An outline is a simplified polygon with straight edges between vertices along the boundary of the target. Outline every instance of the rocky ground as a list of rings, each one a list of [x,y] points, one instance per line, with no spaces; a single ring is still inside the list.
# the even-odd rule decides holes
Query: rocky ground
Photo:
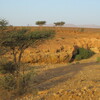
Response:
[[[22,100],[100,100],[100,63],[97,63],[95,58],[100,55],[100,54],[96,54],[98,55],[93,55],[95,56],[87,60],[83,60],[79,62],[75,62],[67,64],[61,64],[41,66],[36,67],[37,69],[38,74],[35,81],[36,82],[36,86],[38,89],[39,90],[37,96],[33,97],[35,96],[30,95],[28,96],[23,98]],[[93,60],[94,58],[94,62]]]

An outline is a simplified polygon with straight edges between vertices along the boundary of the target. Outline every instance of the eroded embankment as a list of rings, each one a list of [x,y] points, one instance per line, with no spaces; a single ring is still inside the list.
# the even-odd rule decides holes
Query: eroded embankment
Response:
[[[45,64],[52,63],[66,63],[70,61],[76,49],[76,47],[80,47],[92,50],[93,51],[96,53],[100,53],[100,30],[98,29],[83,29],[85,30],[84,32],[80,32],[80,28],[62,28],[64,27],[60,28],[56,27],[52,29],[56,30],[56,36],[52,39],[51,40],[47,40],[40,45],[35,48],[29,47],[31,48],[26,49],[23,55],[22,60],[22,61],[28,63],[26,62],[31,63],[47,63]],[[11,57],[11,53],[8,53],[8,55],[4,55],[10,59],[12,59],[13,55]],[[49,30],[49,27],[45,27],[48,28]],[[34,30],[34,28],[31,29]]]
[[[46,41],[45,43],[41,45],[36,48],[30,48],[26,50],[23,56],[23,59],[21,59],[25,62],[36,63],[63,63],[61,62],[65,63],[69,62],[71,59],[76,49],[76,47],[80,47],[92,50],[93,51],[96,53],[100,53],[100,39],[94,38],[90,38],[86,37],[84,38],[75,38],[65,39],[59,38],[51,40]]]

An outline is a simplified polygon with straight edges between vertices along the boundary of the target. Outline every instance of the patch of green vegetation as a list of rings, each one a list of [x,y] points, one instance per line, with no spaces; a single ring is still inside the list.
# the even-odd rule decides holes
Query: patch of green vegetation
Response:
[[[95,61],[100,62],[100,57],[97,57],[97,60]]]
[[[82,28],[78,31],[83,32],[86,30],[83,28]]]
[[[6,95],[6,93],[10,95],[9,96],[10,100],[11,100],[12,96],[13,98],[13,100],[14,100],[14,98],[18,97],[24,94],[33,92],[33,90],[35,95],[37,92],[37,91],[34,87],[34,78],[35,72],[31,70],[31,71],[28,72],[24,74],[20,74],[19,78],[18,79],[15,75],[11,74],[6,74],[0,77],[0,90],[1,88],[3,92],[4,90]],[[3,100],[4,97],[2,97],[2,100]],[[17,80],[19,80],[19,84],[18,81]],[[16,86],[19,85],[19,87]],[[5,99],[8,100],[8,98]],[[1,99],[1,95],[0,97]]]
[[[3,63],[5,64],[0,63],[0,72],[3,74],[9,73],[13,74],[16,70],[16,65],[12,62],[11,61],[9,62]]]
[[[16,85],[16,81],[13,75],[9,74],[5,75],[4,76],[0,78],[0,88],[7,90],[11,90],[15,89]]]
[[[89,58],[94,55],[94,52],[90,50],[82,48],[78,48],[75,55],[74,54],[73,58],[78,61],[80,60]]]
[[[76,62],[76,64],[80,64],[80,62]]]
[[[54,37],[55,33],[55,31],[53,30],[48,30],[44,29],[46,30],[43,29],[41,30],[36,30],[30,33],[30,38],[37,39],[37,40],[42,39],[46,39]]]

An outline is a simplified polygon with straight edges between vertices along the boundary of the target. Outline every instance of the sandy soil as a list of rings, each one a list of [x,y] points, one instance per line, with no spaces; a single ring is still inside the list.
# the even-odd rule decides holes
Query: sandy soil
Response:
[[[21,100],[100,100],[100,63],[98,63],[95,61],[95,57],[100,54],[97,54],[97,55],[87,60],[83,60],[79,62],[77,62],[66,64],[47,65],[41,66],[36,66],[38,74],[35,80],[36,86],[37,87],[39,91],[37,96],[35,97],[31,95],[27,96],[27,99],[22,98],[24,99]],[[93,59],[94,57],[94,61]]]

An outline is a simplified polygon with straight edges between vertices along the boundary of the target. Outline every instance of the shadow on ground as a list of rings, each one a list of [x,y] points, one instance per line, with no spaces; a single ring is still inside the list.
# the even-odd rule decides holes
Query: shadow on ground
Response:
[[[77,64],[73,64],[66,66],[64,66],[52,69],[47,70],[43,72],[39,75],[36,77],[37,83],[36,87],[37,85],[37,87],[40,91],[43,90],[49,89],[55,87],[56,85],[66,81],[72,78],[80,71],[85,67],[92,65],[100,65],[100,63],[92,62],[91,63],[87,63]]]

